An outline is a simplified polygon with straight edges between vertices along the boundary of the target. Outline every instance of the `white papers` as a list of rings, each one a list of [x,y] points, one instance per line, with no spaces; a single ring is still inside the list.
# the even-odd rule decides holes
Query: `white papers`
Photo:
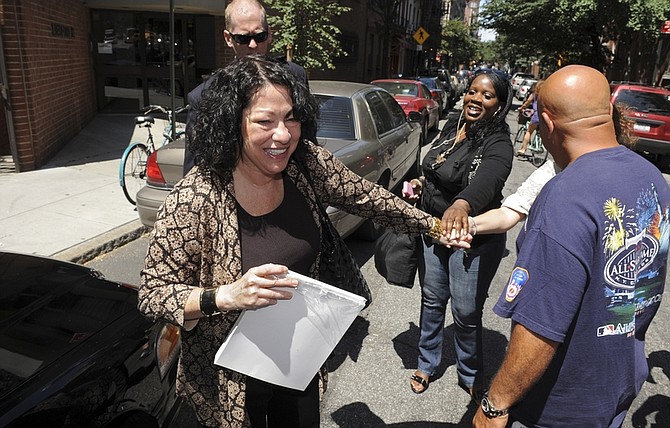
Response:
[[[262,309],[244,311],[217,352],[214,363],[219,365],[273,384],[300,390],[305,389],[364,306],[366,300],[359,296],[291,271],[287,276],[297,278],[300,283],[293,293],[293,298]]]

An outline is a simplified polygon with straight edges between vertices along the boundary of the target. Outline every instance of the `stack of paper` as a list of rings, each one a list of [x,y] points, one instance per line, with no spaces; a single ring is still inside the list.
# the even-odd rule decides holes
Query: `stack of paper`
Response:
[[[293,298],[262,309],[244,311],[217,352],[214,363],[219,365],[267,382],[299,390],[304,390],[333,350],[356,317],[364,307],[365,299],[359,296],[314,279],[290,271],[288,276],[298,279],[299,285],[293,292]]]

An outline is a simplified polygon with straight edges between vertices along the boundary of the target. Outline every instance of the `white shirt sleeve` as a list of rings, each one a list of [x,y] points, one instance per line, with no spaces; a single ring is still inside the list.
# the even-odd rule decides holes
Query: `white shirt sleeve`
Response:
[[[551,159],[546,161],[544,165],[533,172],[519,187],[516,192],[505,199],[501,206],[510,208],[527,216],[533,202],[545,184],[559,172],[560,170]]]

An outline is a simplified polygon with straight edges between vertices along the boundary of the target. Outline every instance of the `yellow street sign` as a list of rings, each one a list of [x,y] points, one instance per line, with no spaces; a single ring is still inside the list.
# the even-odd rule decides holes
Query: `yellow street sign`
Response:
[[[413,37],[418,44],[421,45],[426,41],[429,36],[429,35],[426,30],[421,27],[419,27],[413,35]]]

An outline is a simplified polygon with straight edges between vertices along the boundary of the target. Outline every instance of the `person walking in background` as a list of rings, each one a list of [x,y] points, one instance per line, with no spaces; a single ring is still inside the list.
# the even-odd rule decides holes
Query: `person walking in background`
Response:
[[[537,102],[537,95],[544,81],[541,79],[532,85],[531,93],[517,110],[522,111],[530,106],[532,106],[533,113],[530,119],[530,123],[524,136],[520,149],[516,152],[515,156],[524,156],[533,134],[538,129],[539,121]]]
[[[603,73],[589,67],[573,65],[558,70],[547,79],[539,94],[540,130],[543,142],[562,171],[545,185],[532,206],[526,223],[517,240],[518,257],[506,287],[493,309],[496,314],[512,319],[512,331],[506,357],[482,400],[473,422],[475,427],[620,427],[630,406],[648,375],[645,351],[645,334],[658,309],[664,291],[670,233],[670,188],[659,171],[645,159],[618,143],[612,119],[609,84]]]
[[[232,0],[226,7],[224,14],[226,28],[223,32],[223,36],[226,43],[234,52],[236,58],[254,54],[260,54],[265,55],[269,52],[272,36],[267,20],[267,14],[262,4],[256,0]],[[188,93],[189,110],[187,117],[185,151],[183,169],[183,174],[186,175],[194,165],[194,157],[189,147],[189,130],[192,126],[199,109],[199,105],[203,89],[208,86],[208,79]],[[306,70],[299,65],[283,58],[276,59],[283,64],[302,82],[308,85]]]
[[[435,239],[443,237],[441,220],[413,207],[382,187],[356,175],[327,150],[301,137],[312,134],[316,127],[317,101],[285,66],[261,56],[252,55],[239,58],[213,76],[203,93],[199,113],[191,130],[191,148],[195,152],[196,166],[175,186],[158,212],[141,277],[138,308],[150,319],[162,319],[182,327],[182,343],[177,382],[178,393],[195,409],[200,425],[208,427],[319,427],[319,392],[325,389],[326,369],[317,374],[304,392],[270,384],[214,365],[215,355],[243,309],[261,309],[290,298],[297,280],[277,278],[290,270],[318,279],[322,229],[318,206],[333,206],[399,232],[428,234]]]
[[[485,72],[474,76],[464,96],[462,114],[456,124],[447,125],[442,137],[427,153],[422,163],[423,177],[411,180],[415,195],[406,199],[412,202],[420,201],[421,208],[430,214],[442,217],[443,227],[446,231],[468,229],[468,216],[475,215],[500,206],[504,184],[511,170],[513,159],[513,152],[509,127],[504,121],[512,103],[511,87],[507,81],[494,72]],[[474,397],[485,384],[482,374],[483,363],[482,346],[482,311],[489,287],[501,260],[505,246],[505,233],[478,237],[473,241],[472,250],[452,249],[437,245],[429,239],[424,239],[422,258],[419,264],[419,278],[422,289],[418,367],[411,377],[410,384],[412,391],[418,394],[425,391],[441,362],[444,323],[447,303],[451,299],[459,385]]]

